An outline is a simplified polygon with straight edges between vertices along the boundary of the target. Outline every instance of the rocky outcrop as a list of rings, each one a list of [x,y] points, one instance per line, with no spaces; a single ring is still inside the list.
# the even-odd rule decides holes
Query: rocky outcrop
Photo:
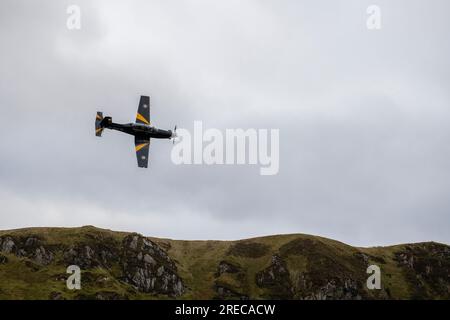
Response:
[[[40,265],[47,265],[53,261],[53,254],[50,250],[45,248],[42,244],[41,240],[36,237],[33,236],[26,238],[22,246],[18,249],[17,254],[18,257],[25,257],[29,258],[35,262]]]
[[[101,246],[95,246],[87,244],[80,244],[71,246],[64,251],[63,256],[66,263],[80,266],[82,268],[89,268],[98,267],[109,268],[115,263],[119,262],[119,249]]]
[[[275,299],[293,299],[293,287],[291,281],[290,274],[287,267],[285,261],[281,257],[277,255],[273,255],[271,263],[267,268],[257,273],[256,278],[256,282],[258,286],[267,290],[268,294],[268,298]]]
[[[119,279],[131,285],[137,290],[142,292],[174,296],[180,296],[184,291],[184,286],[182,280],[177,273],[177,267],[162,248],[148,239],[138,234],[132,234],[125,237],[121,243],[112,238],[98,237],[91,235],[86,239],[74,243],[69,246],[61,245],[51,248],[44,246],[44,241],[36,236],[21,237],[7,236],[0,237],[0,252],[7,254],[13,254],[20,258],[25,258],[25,265],[34,272],[39,270],[42,266],[46,266],[52,263],[60,264],[64,266],[77,265],[84,271],[83,280],[87,284],[100,287],[110,279],[106,277],[95,277],[88,270],[95,268],[101,268],[111,273],[113,266],[120,266],[121,272]],[[124,297],[113,292],[103,291],[91,297],[97,299],[119,299]],[[8,263],[8,259],[5,255],[0,255],[0,264]],[[57,299],[61,298],[61,293],[52,293],[49,299]],[[64,282],[68,275],[57,275],[57,278]],[[62,258],[55,262],[56,254]],[[85,294],[79,297],[86,298]]]
[[[17,239],[10,236],[5,236],[7,237],[0,238],[0,251],[9,254],[14,254],[19,257],[23,257],[28,258],[32,260],[36,263],[40,265],[47,265],[52,262],[54,257],[53,253],[42,245],[41,241],[38,237],[32,236],[24,238],[19,238]]]
[[[287,243],[280,248],[280,255],[285,259],[291,256],[296,257],[301,257],[306,261],[305,269],[298,273],[293,281],[292,286],[295,298],[320,300],[329,299],[338,300],[343,299],[350,300],[357,300],[363,298],[367,298],[364,288],[365,282],[367,277],[365,272],[370,259],[370,256],[357,252],[349,246],[347,251],[339,253],[331,246],[315,239],[305,239],[299,238]]]
[[[181,295],[184,291],[184,286],[182,280],[177,274],[177,268],[175,264],[164,251],[156,244],[150,240],[138,234],[133,234],[124,238],[123,243],[122,265],[124,277],[124,280],[143,292],[148,292],[165,294],[176,297]]]
[[[8,254],[9,253],[15,253],[16,249],[16,245],[12,237],[6,236],[7,237],[0,238],[0,251]]]
[[[403,268],[403,273],[412,285],[411,288],[415,297],[418,298],[429,297],[429,298],[437,296],[446,297],[450,297],[450,247],[436,243],[424,243],[422,244],[417,244],[413,246],[407,245],[403,248],[395,253],[395,259],[399,266]]]
[[[249,299],[249,295],[244,292],[246,291],[247,275],[244,269],[239,265],[233,262],[223,260],[220,261],[215,274],[214,289],[217,295],[213,298],[220,299],[236,299],[245,300]],[[233,283],[230,283],[230,278]]]
[[[233,263],[222,260],[223,261],[220,261],[216,274],[216,277],[218,277],[223,274],[228,273],[237,273],[241,271],[241,267]]]
[[[326,281],[325,285],[319,287],[315,287],[314,283],[309,279],[307,274],[302,274],[300,282],[298,287],[303,293],[310,292],[307,294],[303,294],[302,299],[309,300],[359,300],[362,298],[360,293],[361,289],[361,285],[356,281],[352,279],[333,279]]]

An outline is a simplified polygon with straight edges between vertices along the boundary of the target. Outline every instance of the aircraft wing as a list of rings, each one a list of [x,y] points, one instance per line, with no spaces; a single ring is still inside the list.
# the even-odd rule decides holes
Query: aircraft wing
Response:
[[[149,152],[150,140],[149,138],[143,138],[135,137],[135,148],[137,159],[138,167],[145,168],[147,168],[148,164],[148,156]]]
[[[140,124],[150,125],[150,97],[148,96],[141,96],[136,117],[136,123],[142,123]]]

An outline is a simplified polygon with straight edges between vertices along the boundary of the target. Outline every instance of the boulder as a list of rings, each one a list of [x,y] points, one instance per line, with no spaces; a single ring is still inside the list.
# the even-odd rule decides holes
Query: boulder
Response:
[[[124,280],[128,283],[132,285],[138,290],[149,293],[164,294],[175,297],[181,295],[184,291],[184,285],[177,273],[177,268],[175,264],[169,257],[164,250],[155,243],[148,239],[138,234],[131,234],[124,238],[122,245],[123,252],[121,259]]]

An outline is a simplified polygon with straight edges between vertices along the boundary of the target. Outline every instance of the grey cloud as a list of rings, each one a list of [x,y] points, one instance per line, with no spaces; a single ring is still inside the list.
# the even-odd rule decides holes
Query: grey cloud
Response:
[[[375,32],[365,29],[365,10],[371,1],[273,1],[179,2],[176,6],[163,1],[77,1],[82,9],[82,30],[69,32],[65,27],[67,2],[2,1],[0,5],[0,29],[2,58],[0,62],[0,199],[5,208],[1,215],[1,229],[34,225],[80,225],[91,224],[118,229],[136,230],[151,235],[178,238],[204,238],[232,239],[272,233],[301,232],[326,236],[358,245],[371,245],[430,240],[449,242],[449,159],[449,82],[448,3],[444,1],[379,1],[383,16],[383,29]],[[174,166],[170,160],[171,144],[167,141],[154,141],[151,147],[150,168],[145,171],[136,168],[131,137],[108,131],[100,140],[93,135],[94,111],[101,110],[119,122],[132,121],[140,93],[152,95],[152,119],[156,126],[171,128],[174,124],[191,129],[194,120],[202,120],[206,128],[280,128],[280,172],[276,176],[262,177],[255,166]]]

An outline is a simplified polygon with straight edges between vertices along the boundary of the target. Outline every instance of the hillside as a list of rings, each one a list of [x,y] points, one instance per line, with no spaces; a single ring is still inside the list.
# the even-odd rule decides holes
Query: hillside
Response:
[[[0,299],[249,299],[450,299],[450,246],[431,242],[371,248],[356,248],[330,239],[300,234],[270,236],[236,241],[189,241],[149,238],[133,233],[116,232],[88,226],[80,228],[35,228],[0,231]],[[367,265],[376,264],[382,269],[381,290],[370,290],[366,289]],[[66,286],[67,275],[66,268],[70,265],[77,265],[82,269],[81,290],[69,290]]]

